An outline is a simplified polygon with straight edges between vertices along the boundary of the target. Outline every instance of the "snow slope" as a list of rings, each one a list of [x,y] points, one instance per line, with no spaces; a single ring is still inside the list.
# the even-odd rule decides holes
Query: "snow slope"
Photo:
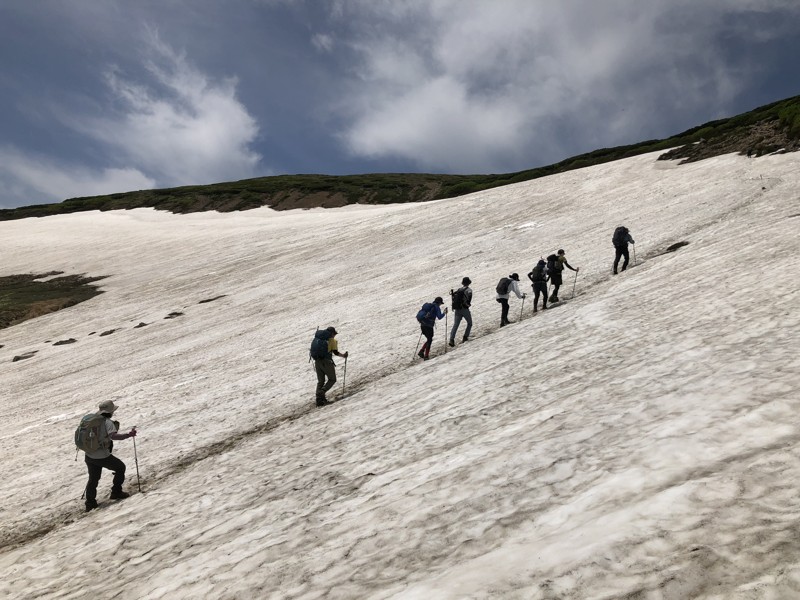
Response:
[[[56,270],[102,276],[105,293],[83,304],[0,331],[0,596],[8,598],[742,598],[800,598],[800,439],[796,416],[800,403],[800,236],[800,154],[753,159],[730,155],[686,165],[658,162],[654,153],[455,199],[425,204],[276,213],[266,208],[237,214],[172,215],[145,210],[78,214],[0,223],[3,251],[0,275]],[[85,515],[80,497],[87,477],[70,438],[80,416],[108,397],[118,403],[122,430],[138,424],[137,451],[144,492],[119,503],[105,500],[111,480],[107,471],[98,490],[102,508]],[[562,247],[580,271],[574,300],[532,317],[527,299],[523,321],[501,330],[493,286],[512,271],[525,275],[538,258]],[[413,317],[420,305],[456,286],[468,274],[475,290],[473,340],[444,355],[444,321],[437,326],[436,358],[422,364],[412,359],[419,332]],[[346,398],[325,409],[313,409],[314,376],[306,354],[314,329],[335,324],[342,350],[349,350]],[[624,221],[637,241],[637,267],[612,278],[610,233]],[[128,490],[137,491],[133,444],[122,440],[114,452],[128,464]],[[567,271],[561,297],[570,298],[573,280]],[[673,254],[662,251],[680,240],[690,243]],[[521,302],[513,299],[510,316],[518,322]],[[35,350],[33,358],[12,363],[12,357]],[[72,336],[77,344],[52,346]]]

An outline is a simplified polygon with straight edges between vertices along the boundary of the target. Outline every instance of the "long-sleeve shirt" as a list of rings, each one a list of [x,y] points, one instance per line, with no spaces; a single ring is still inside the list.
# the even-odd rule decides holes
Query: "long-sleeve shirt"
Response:
[[[445,316],[439,305],[432,303],[427,303],[423,307],[426,312],[419,319],[420,324],[431,327],[435,327],[435,321],[440,320]]]
[[[521,299],[524,296],[520,292],[517,281],[511,278],[510,281],[507,292],[506,294],[497,294],[497,298],[500,299],[502,298],[507,299],[510,297],[511,292],[515,293],[517,297]]]

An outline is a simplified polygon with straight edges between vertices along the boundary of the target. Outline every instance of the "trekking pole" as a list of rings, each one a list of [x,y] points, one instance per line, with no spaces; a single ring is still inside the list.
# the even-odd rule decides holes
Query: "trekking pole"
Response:
[[[344,398],[346,386],[346,378],[347,362],[348,358],[346,355],[345,360],[343,374],[343,382],[342,395]]]
[[[448,324],[447,326],[448,321],[447,312],[445,312],[445,326],[444,331],[445,335],[444,340],[444,352],[446,355],[447,351],[447,344],[448,328]]]
[[[573,286],[572,295],[571,297],[574,298],[575,292],[575,288],[577,280],[578,272],[577,270],[575,273],[575,278]]]
[[[633,253],[634,261],[634,265],[635,267],[637,263],[636,259],[635,244],[633,244]]]
[[[135,436],[134,435],[133,439],[135,462],[137,475],[137,479],[138,491],[142,493],[140,477],[138,461],[138,456],[137,452]]]
[[[526,298],[526,296],[523,296],[522,301],[520,315],[520,321],[522,320],[523,316],[524,303]]]
[[[422,333],[420,333],[420,336],[419,336],[417,345],[415,349],[414,356],[416,356],[419,349],[419,345],[421,341]]]

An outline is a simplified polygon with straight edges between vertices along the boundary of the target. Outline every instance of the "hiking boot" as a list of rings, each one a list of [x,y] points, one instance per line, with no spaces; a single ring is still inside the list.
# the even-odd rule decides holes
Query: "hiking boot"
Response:
[[[128,498],[130,494],[121,490],[112,490],[110,496],[111,499],[118,499],[116,500]]]
[[[542,308],[542,310],[546,310],[547,308],[547,307],[545,304]]]
[[[538,312],[538,310],[535,306],[533,310],[534,313]]]
[[[454,347],[455,345],[454,340],[452,339],[450,340],[449,341],[449,345],[450,347]]]
[[[94,509],[98,508],[98,504],[96,500],[89,501],[87,500],[85,504],[86,509],[86,513]]]
[[[317,400],[316,402],[316,406],[318,407],[322,407],[327,405],[331,403],[330,402],[324,399],[322,400]]]
[[[469,340],[469,338],[467,337],[463,337],[462,339],[462,343],[464,342],[468,342]]]
[[[426,358],[424,352],[422,350],[418,352],[418,356],[423,359],[425,359]]]

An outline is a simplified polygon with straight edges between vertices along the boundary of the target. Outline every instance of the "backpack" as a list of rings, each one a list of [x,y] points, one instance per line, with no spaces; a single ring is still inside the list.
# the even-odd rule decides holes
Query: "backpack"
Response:
[[[614,246],[621,246],[626,244],[627,239],[627,235],[629,232],[627,228],[623,226],[618,226],[615,230],[612,237],[612,242]]]
[[[452,306],[453,310],[458,310],[467,308],[466,303],[466,294],[463,287],[452,293]]]
[[[556,254],[552,254],[547,257],[546,269],[548,273],[558,272],[563,269],[558,269],[558,258]]]
[[[496,292],[501,295],[505,295],[508,294],[509,288],[511,283],[511,279],[505,277],[501,278],[496,287]]]
[[[539,282],[546,281],[546,276],[544,272],[544,267],[540,267],[537,265],[528,275],[529,279],[533,282]]]
[[[106,418],[101,413],[92,413],[84,416],[81,420],[75,432],[74,440],[77,448],[87,453],[95,452],[101,449],[109,450],[111,441],[105,425]]]
[[[309,351],[311,358],[320,359],[329,357],[328,344],[331,334],[327,329],[323,329],[316,332]]]
[[[436,306],[431,303],[425,303],[422,307],[418,312],[416,316],[417,321],[424,324],[424,321],[429,321],[435,317],[435,312]]]

